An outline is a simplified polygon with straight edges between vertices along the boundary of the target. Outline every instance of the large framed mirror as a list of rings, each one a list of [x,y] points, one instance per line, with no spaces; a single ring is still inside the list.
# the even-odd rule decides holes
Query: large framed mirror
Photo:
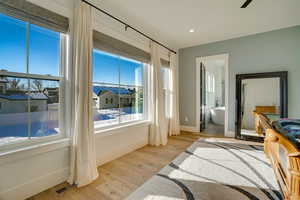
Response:
[[[288,117],[288,71],[279,71],[277,72],[256,73],[248,74],[240,74],[236,75],[236,138],[238,139],[263,142],[264,138],[265,132],[259,121],[258,115],[262,114],[266,115],[269,119],[275,120],[280,118],[284,118]]]

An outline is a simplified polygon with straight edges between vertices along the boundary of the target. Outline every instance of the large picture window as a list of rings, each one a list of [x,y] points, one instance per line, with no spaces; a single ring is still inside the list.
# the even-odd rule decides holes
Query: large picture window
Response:
[[[93,52],[93,89],[94,111],[94,120],[96,128],[101,128],[107,126],[111,126],[145,119],[144,110],[144,72],[145,64],[141,62],[130,59],[120,56],[108,53],[95,49]]]
[[[21,141],[50,136],[59,135],[60,131],[59,123],[60,109],[60,84],[62,76],[60,72],[60,53],[61,33],[57,32],[17,19],[0,14],[0,93],[0,146],[12,143],[12,142]]]

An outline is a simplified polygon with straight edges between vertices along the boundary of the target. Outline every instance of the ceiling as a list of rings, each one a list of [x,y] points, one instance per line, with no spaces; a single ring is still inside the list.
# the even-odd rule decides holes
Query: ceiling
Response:
[[[124,20],[128,23],[148,34],[159,41],[177,49],[207,43],[229,39],[283,28],[298,25],[300,24],[300,0],[255,0],[245,9],[239,8],[246,0],[97,0],[100,6],[114,15]],[[194,33],[189,32],[190,29],[195,29]]]

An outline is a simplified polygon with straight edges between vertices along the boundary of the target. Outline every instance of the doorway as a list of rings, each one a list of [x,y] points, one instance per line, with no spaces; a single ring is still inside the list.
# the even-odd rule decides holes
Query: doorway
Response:
[[[197,105],[196,118],[198,123],[197,124],[198,129],[202,134],[216,136],[225,136],[227,132],[228,122],[228,113],[226,108],[228,107],[228,54],[223,54],[221,55],[217,55],[198,58],[196,60],[197,67],[196,74],[196,80],[197,88],[196,86]]]
[[[236,100],[237,105],[236,116],[236,138],[245,140],[258,141],[262,142],[264,139],[265,133],[264,129],[260,123],[259,118],[260,114],[265,116],[272,121],[277,119],[286,117],[288,116],[287,109],[287,71],[282,71],[280,72],[269,72],[265,73],[245,74],[238,74],[236,77]]]

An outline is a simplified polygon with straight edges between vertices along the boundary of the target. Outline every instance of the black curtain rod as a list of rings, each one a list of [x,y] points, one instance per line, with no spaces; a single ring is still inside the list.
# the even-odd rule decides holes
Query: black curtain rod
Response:
[[[125,29],[129,28],[142,35],[152,41],[163,47],[172,52],[175,54],[176,54],[176,51],[173,50],[169,48],[163,44],[152,38],[135,28],[118,18],[114,16],[106,11],[101,9],[89,2],[85,0],[83,0],[81,1],[91,6],[101,12],[117,21],[122,24],[125,25]]]

